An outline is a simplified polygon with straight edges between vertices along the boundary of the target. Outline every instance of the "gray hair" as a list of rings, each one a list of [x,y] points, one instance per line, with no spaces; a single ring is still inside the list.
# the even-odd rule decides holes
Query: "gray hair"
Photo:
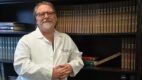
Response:
[[[39,2],[34,8],[33,17],[35,18],[36,17],[36,13],[39,6],[42,5],[47,5],[51,7],[54,11],[55,13],[56,11],[54,6],[51,2],[43,1],[41,2]]]

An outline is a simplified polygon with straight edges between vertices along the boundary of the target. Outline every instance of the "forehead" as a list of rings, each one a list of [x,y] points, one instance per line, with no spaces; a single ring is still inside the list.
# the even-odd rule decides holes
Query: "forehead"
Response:
[[[53,10],[51,6],[44,4],[40,5],[37,9],[37,13],[44,12],[53,12]]]

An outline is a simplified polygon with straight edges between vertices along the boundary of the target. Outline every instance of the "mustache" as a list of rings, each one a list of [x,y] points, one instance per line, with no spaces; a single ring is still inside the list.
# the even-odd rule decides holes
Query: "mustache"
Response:
[[[42,23],[48,22],[52,22],[53,20],[48,18],[44,18],[42,21]]]

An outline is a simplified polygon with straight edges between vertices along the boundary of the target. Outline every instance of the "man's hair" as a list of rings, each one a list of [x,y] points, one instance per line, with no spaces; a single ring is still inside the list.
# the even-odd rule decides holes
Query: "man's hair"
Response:
[[[37,10],[40,5],[47,5],[51,7],[54,11],[56,13],[55,7],[54,6],[51,2],[43,1],[41,2],[39,2],[34,8],[33,17],[36,18],[36,14]]]

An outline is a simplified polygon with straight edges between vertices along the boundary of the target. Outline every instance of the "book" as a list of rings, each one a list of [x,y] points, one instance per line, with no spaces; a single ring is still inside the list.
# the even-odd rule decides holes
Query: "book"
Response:
[[[8,76],[8,80],[16,80],[17,76]]]
[[[19,31],[31,31],[35,30],[35,29],[34,25],[26,23],[22,23],[10,22],[0,22],[0,31],[2,32],[6,32]]]
[[[97,59],[96,58],[91,56],[82,56],[82,59],[85,60],[93,61]]]
[[[12,30],[13,28],[13,26],[15,22],[0,22],[0,30]]]
[[[98,62],[96,61],[84,60],[83,59],[84,65],[85,66],[93,67],[95,62]]]
[[[26,23],[14,23],[14,25],[13,30],[16,31],[31,31],[35,30],[35,29],[34,25]]]
[[[94,66],[97,66],[104,63],[117,57],[121,55],[121,53],[119,52],[117,53],[116,53],[110,56],[105,58],[98,61],[94,62]]]

